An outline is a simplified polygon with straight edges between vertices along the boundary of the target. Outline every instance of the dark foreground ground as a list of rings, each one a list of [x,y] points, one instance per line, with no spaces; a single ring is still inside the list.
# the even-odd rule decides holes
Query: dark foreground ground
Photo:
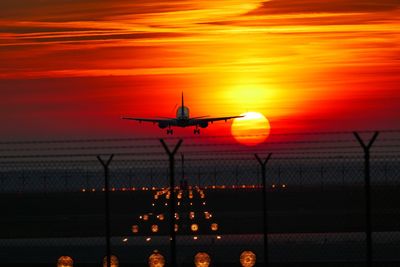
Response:
[[[322,190],[315,188],[290,188],[268,191],[269,237],[271,266],[364,266],[365,250],[365,236],[364,193],[362,188],[350,187],[334,187]],[[21,194],[0,195],[0,206],[2,213],[0,220],[0,266],[54,266],[58,256],[69,255],[75,259],[75,266],[101,266],[101,258],[105,254],[104,241],[104,194],[100,192],[72,193]],[[261,192],[256,189],[210,189],[206,191],[207,210],[212,212],[220,227],[218,233],[223,238],[219,240],[205,232],[199,234],[199,239],[195,241],[185,232],[178,238],[178,255],[181,266],[193,266],[192,261],[194,254],[199,251],[206,251],[213,257],[213,266],[239,266],[238,257],[241,251],[249,249],[255,251],[261,263],[263,258],[262,231]],[[157,249],[166,256],[169,254],[167,237],[162,236],[167,230],[167,224],[161,230],[161,236],[154,236],[151,242],[143,241],[148,232],[133,236],[131,226],[136,223],[140,214],[152,211],[152,191],[136,191],[134,192],[111,192],[111,218],[113,251],[120,257],[121,266],[146,266],[146,260],[153,250]],[[375,266],[400,266],[400,187],[374,187],[372,202]],[[157,207],[156,212],[168,212],[167,207]],[[125,237],[129,237],[127,242],[121,241]]]
[[[0,238],[71,237],[83,237],[100,236],[104,234],[104,196],[102,192],[78,193],[9,194],[0,196],[0,207],[2,215],[0,219]],[[338,188],[327,190],[299,189],[271,190],[268,195],[269,232],[276,233],[363,232],[365,217],[364,192],[362,188]],[[207,210],[213,213],[215,219],[220,225],[220,234],[251,234],[262,233],[262,227],[261,192],[256,189],[208,189],[206,193]],[[149,191],[136,191],[132,192],[111,192],[111,214],[112,234],[117,236],[130,234],[131,225],[138,221],[138,216],[147,212],[156,212],[168,214],[168,207],[158,205],[157,209],[151,206],[153,193]],[[399,231],[400,227],[400,187],[375,187],[372,196],[373,230],[379,232]]]

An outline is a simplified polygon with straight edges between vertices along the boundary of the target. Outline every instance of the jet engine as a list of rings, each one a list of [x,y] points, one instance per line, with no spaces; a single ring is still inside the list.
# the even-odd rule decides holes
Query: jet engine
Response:
[[[199,125],[201,128],[205,128],[208,127],[208,122],[200,122]]]
[[[163,129],[167,127],[168,127],[168,123],[166,122],[159,122],[158,124],[159,128]]]

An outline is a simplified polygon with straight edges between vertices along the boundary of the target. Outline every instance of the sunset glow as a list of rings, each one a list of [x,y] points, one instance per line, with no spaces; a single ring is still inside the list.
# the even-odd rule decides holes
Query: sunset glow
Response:
[[[271,128],[269,122],[263,114],[256,112],[248,112],[242,114],[243,118],[236,118],[232,124],[232,129],[231,127],[232,134],[236,141],[242,144],[252,146],[262,143],[267,139]]]
[[[378,2],[370,0],[354,1],[335,0],[251,1],[229,0],[221,2],[205,0],[163,1],[148,0],[140,1],[43,1],[38,5],[31,1],[23,0],[17,2],[7,1],[2,8],[0,39],[0,120],[2,124],[1,137],[66,137],[95,136],[160,134],[152,125],[140,127],[129,125],[119,119],[124,114],[141,117],[172,116],[181,92],[185,91],[185,100],[194,116],[210,115],[221,116],[244,113],[248,110],[254,110],[267,115],[274,127],[274,132],[287,132],[321,130],[388,128],[400,121],[398,105],[400,77],[400,11],[398,2],[391,0]],[[204,134],[230,134],[229,126],[221,123],[207,129]],[[182,135],[193,132],[181,130]]]

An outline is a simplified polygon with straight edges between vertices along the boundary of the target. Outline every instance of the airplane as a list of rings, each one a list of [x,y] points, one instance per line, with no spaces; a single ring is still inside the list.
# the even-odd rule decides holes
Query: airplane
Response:
[[[189,117],[189,108],[184,105],[184,97],[182,92],[181,102],[181,106],[177,108],[176,114],[176,118],[163,117],[157,118],[142,118],[122,117],[122,119],[127,120],[132,120],[142,122],[151,122],[154,124],[158,124],[159,128],[163,129],[168,127],[167,134],[173,134],[172,126],[178,127],[182,127],[182,128],[194,126],[194,134],[200,134],[200,128],[204,128],[208,127],[209,123],[213,123],[215,121],[220,121],[224,120],[225,122],[230,119],[245,117],[243,116],[237,116],[219,117],[209,118],[209,116]]]

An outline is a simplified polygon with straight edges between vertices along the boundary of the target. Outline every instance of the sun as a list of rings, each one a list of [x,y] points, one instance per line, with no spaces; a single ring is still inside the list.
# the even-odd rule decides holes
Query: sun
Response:
[[[231,127],[231,131],[232,135],[235,139],[237,141],[242,144],[250,146],[254,146],[264,142],[268,138],[270,131],[270,125],[268,119],[262,114],[258,112],[248,112],[241,114],[242,118],[238,118],[234,119]]]

